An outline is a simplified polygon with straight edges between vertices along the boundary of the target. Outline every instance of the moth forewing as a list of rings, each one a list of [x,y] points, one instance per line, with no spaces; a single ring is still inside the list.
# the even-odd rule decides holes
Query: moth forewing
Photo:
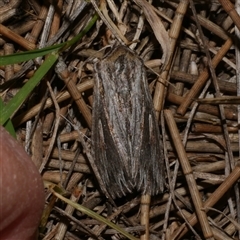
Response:
[[[149,167],[150,171],[149,177],[150,176],[151,177],[150,181],[152,184],[151,189],[150,187],[149,192],[153,195],[161,193],[164,189],[164,179],[163,181],[164,175],[164,166],[162,162],[162,168],[159,168],[158,161],[163,161],[163,156],[162,145],[162,141],[158,132],[156,134],[156,130],[158,130],[158,125],[156,121],[155,114],[155,112],[151,112],[153,113],[149,115],[149,129],[150,134],[149,139],[151,147],[150,154],[151,152],[151,159],[156,159],[156,162],[152,161]]]
[[[161,141],[152,101],[147,82],[145,68],[143,63],[139,57],[132,51],[125,47],[119,46],[113,50],[94,66],[95,72],[94,100],[93,109],[92,146],[94,160],[93,169],[103,191],[108,193],[112,198],[124,196],[129,192],[136,190],[153,195],[157,194],[163,191],[164,179],[164,166],[161,151]]]

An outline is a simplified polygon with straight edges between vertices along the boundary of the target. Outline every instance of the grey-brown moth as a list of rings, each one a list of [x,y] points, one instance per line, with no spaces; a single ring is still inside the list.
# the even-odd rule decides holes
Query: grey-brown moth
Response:
[[[146,194],[155,195],[162,192],[164,187],[164,167],[161,140],[153,106],[152,100],[147,81],[145,67],[141,59],[131,50],[123,46],[118,46],[112,50],[101,60],[94,65],[95,73],[94,98],[93,109],[92,143],[93,161],[92,166],[103,192],[108,193],[112,198],[121,197],[136,190]]]

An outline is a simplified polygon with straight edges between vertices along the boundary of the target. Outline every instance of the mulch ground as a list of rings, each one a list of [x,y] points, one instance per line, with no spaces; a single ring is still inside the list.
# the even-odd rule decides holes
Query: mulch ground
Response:
[[[49,71],[12,118],[19,142],[24,146],[42,175],[43,180],[56,184],[65,191],[64,196],[90,209],[115,223],[136,238],[147,239],[240,239],[240,201],[239,180],[240,176],[239,153],[239,105],[240,101],[239,74],[240,18],[237,12],[240,6],[239,1],[220,0],[206,1],[171,0],[147,2],[143,0],[119,1],[64,1],[2,0],[0,10],[0,55],[6,55],[41,48],[70,40],[84,29],[98,11],[99,18],[94,25],[79,42],[61,53],[61,59],[65,64],[65,75],[58,72],[53,68]],[[165,171],[165,191],[157,196],[152,196],[149,208],[141,221],[141,193],[135,192],[119,199],[115,199],[113,204],[102,192],[89,163],[91,152],[91,131],[94,77],[94,62],[100,61],[109,48],[113,48],[119,45],[124,45],[130,48],[143,60],[146,67],[149,85],[162,137],[161,147],[164,153]],[[120,233],[95,219],[91,218],[55,197],[50,190],[46,188],[46,209],[40,227],[39,239],[126,239]],[[1,96],[6,104],[35,73],[41,64],[46,60],[45,56],[32,61],[0,67]],[[141,223],[149,221],[149,237],[144,236],[145,228]]]

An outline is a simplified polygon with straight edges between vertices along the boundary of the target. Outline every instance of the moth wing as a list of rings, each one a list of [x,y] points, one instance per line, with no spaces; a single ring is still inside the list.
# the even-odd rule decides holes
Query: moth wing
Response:
[[[100,186],[103,190],[107,192],[114,198],[117,196],[120,197],[131,191],[126,181],[128,179],[127,174],[120,158],[116,144],[115,144],[111,130],[111,126],[109,126],[109,120],[105,111],[104,104],[104,100],[100,90],[102,86],[101,81],[97,76],[96,79],[94,93],[93,115],[92,142],[92,146],[94,159],[94,163],[90,163],[94,168],[94,172],[99,182]]]
[[[93,169],[101,187],[104,191],[109,193],[113,198],[117,196],[119,197],[136,188],[144,193],[148,193],[154,195],[163,191],[164,179],[164,173],[163,154],[161,150],[161,140],[151,96],[149,91],[143,62],[131,51],[122,46],[115,50],[107,57],[95,65],[96,75],[95,79],[94,94],[92,141],[93,147],[94,163],[92,163]]]
[[[145,94],[144,107],[145,111],[143,112],[144,116],[141,147],[141,153],[139,163],[140,164],[138,178],[137,180],[139,183],[138,189],[143,191],[143,193],[147,193],[151,195],[155,195],[163,192],[164,186],[164,161],[162,147],[162,142],[159,131],[159,126],[158,126],[153,105],[152,100],[146,79],[143,79],[143,84],[146,85],[142,88],[145,89]]]

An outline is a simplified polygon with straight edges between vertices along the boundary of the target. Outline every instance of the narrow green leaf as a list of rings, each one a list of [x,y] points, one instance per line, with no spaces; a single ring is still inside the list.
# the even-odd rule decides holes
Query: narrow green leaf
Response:
[[[8,119],[10,119],[22,104],[31,92],[41,80],[58,59],[59,53],[65,50],[74,44],[78,41],[88,32],[98,19],[98,15],[95,14],[91,20],[85,28],[79,34],[69,41],[64,43],[58,44],[48,47],[36,50],[14,54],[12,55],[0,56],[0,66],[5,65],[17,63],[25,61],[32,59],[49,54],[47,58],[35,73],[33,77],[28,81],[10,101],[6,106],[2,106],[2,110],[0,113],[0,124],[3,125],[7,123]]]
[[[0,66],[2,66],[12,64],[19,63],[33,59],[49,54],[62,48],[67,44],[65,43],[60,43],[62,44],[58,44],[44,48],[40,49],[32,50],[30,51],[17,53],[9,55],[1,56],[0,57]]]
[[[55,51],[57,52],[57,51],[61,52],[65,50],[77,42],[88,32],[98,19],[98,15],[95,14],[91,20],[88,24],[80,33],[70,40],[66,42],[43,48],[29,51],[12,54],[10,55],[0,56],[0,66],[8,65],[13,64],[19,63],[40,57],[51,53]]]
[[[8,120],[5,124],[4,126],[7,131],[15,138],[16,138],[16,133],[12,123],[10,119],[8,119]],[[3,109],[5,106],[4,107],[4,103],[1,98],[0,96],[0,113],[1,113]]]
[[[80,33],[70,40],[66,42],[66,43],[62,48],[60,51],[64,51],[65,50],[69,47],[76,43],[90,30],[97,20],[99,16],[96,13],[88,24]]]
[[[8,119],[12,117],[14,113],[15,113],[25,100],[27,97],[51,68],[57,60],[58,58],[58,54],[56,53],[51,53],[35,73],[34,75],[19,91],[9,102],[6,106],[4,106],[0,114],[0,124],[3,125],[7,122]]]

